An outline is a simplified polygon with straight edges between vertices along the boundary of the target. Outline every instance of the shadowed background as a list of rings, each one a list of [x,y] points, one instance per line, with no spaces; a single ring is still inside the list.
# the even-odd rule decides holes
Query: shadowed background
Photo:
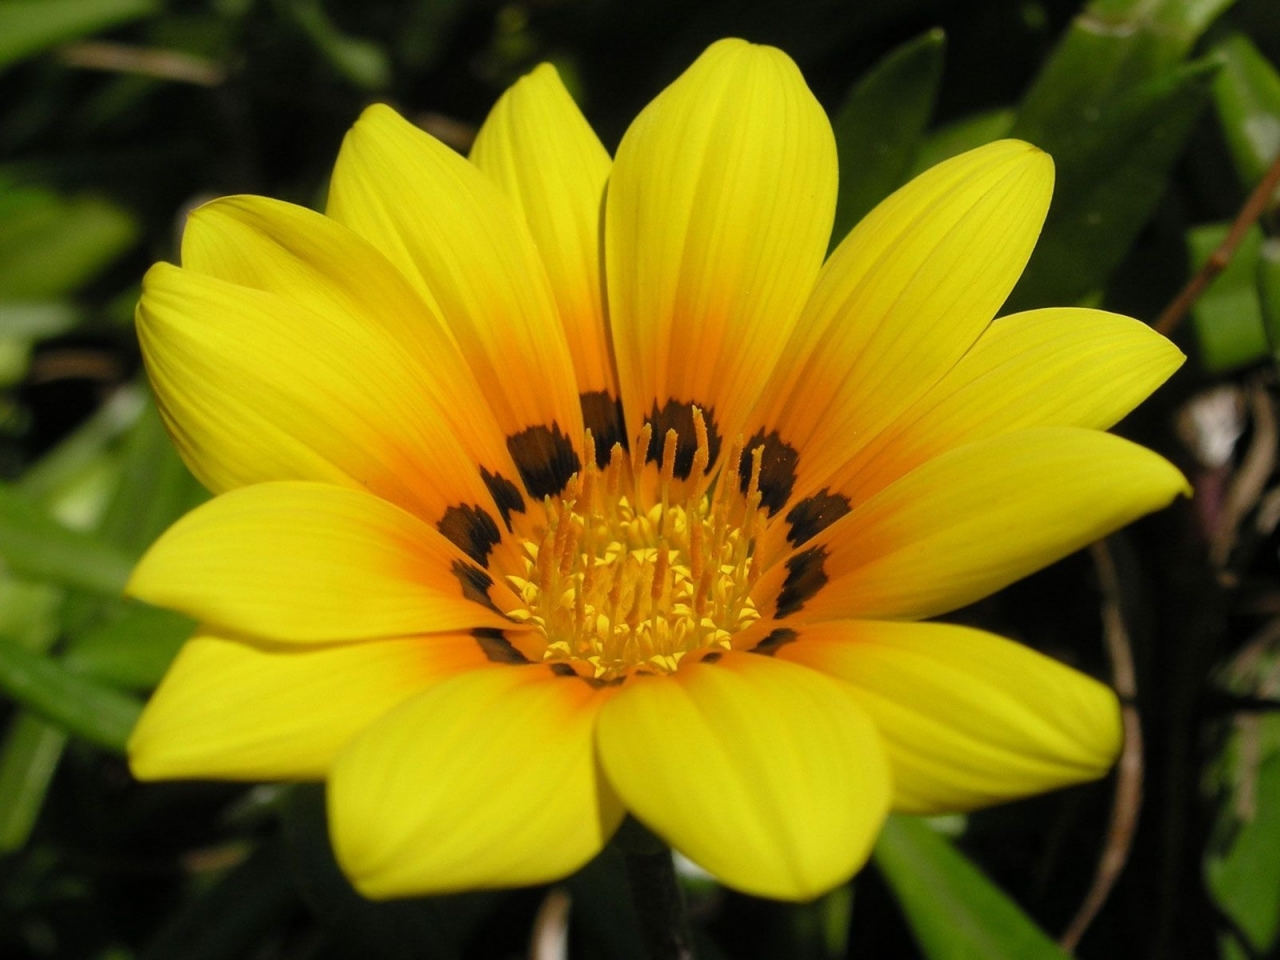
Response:
[[[212,196],[254,192],[318,208],[341,137],[367,103],[382,100],[463,152],[500,91],[541,60],[552,61],[611,150],[635,113],[714,39],[733,35],[781,47],[795,59],[834,121],[842,159],[836,239],[884,196],[928,164],[1002,135],[1025,137],[1055,156],[1058,189],[1041,244],[1006,310],[1086,302],[1162,323],[1192,361],[1120,430],[1182,465],[1197,496],[950,618],[1014,637],[1119,686],[1142,728],[1145,762],[1120,777],[932,825],[895,818],[862,875],[811,905],[770,904],[686,877],[701,957],[1062,958],[1057,939],[1108,880],[1116,883],[1076,948],[1080,957],[1243,958],[1280,956],[1280,603],[1274,349],[1280,338],[1280,227],[1274,189],[1245,202],[1280,154],[1280,22],[1272,0],[1049,0],[1045,2],[625,0],[368,0],[0,0],[0,956],[118,960],[555,957],[565,937],[573,958],[640,958],[620,859],[611,851],[558,887],[379,904],[359,900],[331,861],[319,787],[133,783],[121,752],[140,705],[192,626],[181,617],[117,599],[134,559],[170,522],[205,496],[172,452],[146,392],[131,322],[142,273],[154,259],[173,260],[185,210]],[[1206,262],[1205,280],[1171,312],[1161,313]]]

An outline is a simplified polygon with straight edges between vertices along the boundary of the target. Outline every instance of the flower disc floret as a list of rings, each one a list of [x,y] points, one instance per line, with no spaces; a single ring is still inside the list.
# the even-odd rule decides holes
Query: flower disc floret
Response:
[[[672,429],[665,435],[654,503],[646,502],[643,453],[650,447],[650,427],[645,427],[631,448],[638,453],[629,459],[621,444],[615,444],[603,469],[596,466],[594,437],[586,431],[586,469],[572,478],[562,497],[544,500],[545,523],[521,542],[524,570],[507,578],[523,604],[507,613],[513,620],[535,626],[545,640],[543,661],[566,665],[581,676],[608,681],[636,673],[670,673],[690,654],[700,659],[732,648],[734,636],[761,618],[749,592],[760,574],[754,538],[765,522],[759,484],[761,447],[751,452],[751,475],[745,491],[734,483],[744,451],[740,440],[730,453],[724,481],[707,490],[704,480],[709,461],[708,431],[701,410],[692,411],[697,440],[691,480],[679,483],[674,474],[678,434]]]

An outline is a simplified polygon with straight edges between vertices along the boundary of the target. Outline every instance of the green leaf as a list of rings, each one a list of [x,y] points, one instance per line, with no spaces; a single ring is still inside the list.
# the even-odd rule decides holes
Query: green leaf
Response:
[[[934,108],[945,54],[945,35],[937,28],[891,51],[852,89],[832,122],[838,148],[840,189],[832,235],[833,246],[871,209],[905,181],[910,164]]]
[[[89,196],[65,198],[43,188],[17,187],[0,181],[0,301],[54,300],[80,287],[135,243],[140,228],[132,215],[124,209],[101,198]]]
[[[135,283],[112,297],[101,307],[100,319],[112,324],[132,330],[135,318],[136,308],[141,297],[141,283]]]
[[[373,91],[385,89],[391,83],[391,66],[386,54],[379,45],[371,41],[352,37],[340,31],[331,21],[317,0],[290,0],[286,8],[303,32],[317,49],[343,77],[359,88]]]
[[[1185,58],[1203,32],[1235,0],[1094,0],[1072,23],[1024,97],[1012,135],[1032,142],[1056,157],[1061,151],[1071,149],[1077,140],[1089,141],[1093,127],[1103,121],[1109,105],[1129,91],[1167,73]]]
[[[27,376],[32,352],[32,342],[24,338],[12,338],[0,337],[0,389],[9,389],[20,383]]]
[[[82,313],[72,304],[56,301],[0,301],[0,337],[8,337],[34,339],[53,337],[65,332],[75,325]]]
[[[54,46],[80,38],[158,12],[159,0],[0,0],[0,68]]]
[[[114,615],[73,636],[61,663],[68,669],[124,689],[148,690],[158,683],[180,648],[196,627],[195,622],[179,614],[138,604],[130,604]]]
[[[875,860],[895,894],[924,956],[933,960],[1067,960],[1067,955],[1010,899],[973,864],[921,819],[891,814],[875,847]]]
[[[1268,953],[1280,937],[1280,751],[1274,746],[1280,735],[1280,717],[1269,715],[1255,718],[1259,721],[1250,734],[1259,745],[1260,760],[1246,768],[1239,762],[1235,774],[1236,790],[1225,795],[1213,842],[1205,863],[1206,884],[1212,897],[1259,953]],[[1252,809],[1241,810],[1239,804],[1239,780],[1251,779]],[[1243,730],[1237,730],[1227,748],[1239,759],[1245,752],[1242,747]],[[1269,740],[1271,750],[1261,749]]]
[[[0,574],[0,639],[15,641],[31,650],[42,651],[49,649],[58,638],[59,628],[57,612],[63,595],[61,590],[44,582],[34,582]]]
[[[12,853],[25,845],[37,819],[67,739],[64,731],[40,718],[25,713],[17,716],[11,725],[0,753],[0,854]]]
[[[1215,68],[1210,62],[1179,66],[1204,31],[1235,0],[1095,0],[1072,23],[1025,96],[1010,134],[1038,145],[1054,158],[1058,175],[1053,205],[1043,234],[1026,274],[1009,302],[1009,310],[1080,302],[1102,287],[1150,215],[1165,188],[1167,178],[1207,98]]]
[[[1224,372],[1254,363],[1268,355],[1270,348],[1263,322],[1257,284],[1259,257],[1263,239],[1261,230],[1255,226],[1248,231],[1226,267],[1207,288],[1190,310],[1203,365],[1212,372]],[[1192,270],[1199,270],[1225,239],[1231,224],[1215,224],[1193,228],[1186,233]]]
[[[964,152],[1008,136],[1016,118],[1016,112],[1008,107],[974,114],[942,127],[925,138],[920,145],[911,167],[910,175],[914,176],[945,160]]]
[[[11,642],[0,642],[0,687],[13,699],[68,732],[103,747],[122,753],[130,733],[143,706],[136,698],[69,671],[52,658],[31,652]]]
[[[1055,195],[1046,224],[1031,260],[1006,309],[1010,311],[1076,303],[1103,287],[1112,270],[1119,264],[1165,191],[1167,180],[1207,99],[1218,65],[1207,60],[1171,70],[1113,103],[1100,117],[1077,136],[1064,140],[1053,154],[1057,169]]]
[[[1225,932],[1219,935],[1219,955],[1222,960],[1250,960],[1250,955],[1241,944],[1238,938],[1233,933]]]
[[[0,485],[0,559],[11,569],[22,576],[48,580],[109,596],[119,596],[132,570],[132,559],[119,549],[93,536],[70,529],[60,524],[29,499],[9,486]]]
[[[1280,151],[1280,74],[1244,35],[1234,35],[1213,49],[1223,67],[1213,86],[1214,101],[1230,152],[1242,185],[1247,190],[1251,190],[1261,179]]]
[[[55,336],[71,328],[79,318],[79,312],[70,304],[49,301],[15,302],[0,301],[0,388],[8,388],[18,383],[27,373],[33,344],[37,339]]]
[[[153,401],[147,400],[125,442],[120,484],[103,518],[99,531],[100,536],[125,550],[132,556],[138,556],[166,529],[183,514],[208,498],[208,494],[188,470],[177,453],[164,427]]]

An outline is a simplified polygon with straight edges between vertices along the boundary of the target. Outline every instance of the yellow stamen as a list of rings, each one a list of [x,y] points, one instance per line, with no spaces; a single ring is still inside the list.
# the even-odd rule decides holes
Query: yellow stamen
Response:
[[[690,477],[693,486],[692,497],[696,499],[702,493],[702,485],[709,462],[710,455],[708,433],[704,417],[700,408],[693,406],[692,411],[695,432],[696,446]]]
[[[642,475],[648,449],[652,439],[652,424],[646,423],[642,428],[631,451],[631,475],[633,483],[638,485],[639,479]]]
[[[624,677],[639,668],[649,672],[673,672],[686,655],[733,648],[733,636],[760,617],[749,593],[760,572],[753,544],[767,517],[760,507],[759,485],[763,448],[751,450],[751,479],[744,495],[738,477],[744,452],[741,436],[735,441],[709,494],[706,473],[711,464],[707,427],[700,409],[692,411],[696,444],[690,477],[682,481],[674,476],[679,437],[674,429],[664,434],[657,489],[647,487],[659,502],[646,504],[640,480],[652,438],[650,425],[641,430],[628,459],[619,443],[612,447],[607,467],[597,468],[595,441],[589,431],[584,438],[584,469],[572,478],[559,498],[545,498],[543,524],[532,520],[524,538],[524,567],[506,576],[522,603],[508,614],[539,629],[545,641],[543,660],[567,663],[582,676],[606,680]]]

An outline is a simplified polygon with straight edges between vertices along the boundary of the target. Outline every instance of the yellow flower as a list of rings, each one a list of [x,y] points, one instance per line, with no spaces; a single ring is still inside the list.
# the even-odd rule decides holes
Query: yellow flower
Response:
[[[1118,703],[1107,688],[1025,648],[977,630],[918,621],[967,604],[1171,501],[1187,484],[1161,457],[1105,432],[1182,362],[1177,349],[1136,321],[1092,309],[1044,309],[991,321],[1026,263],[1050,201],[1052,162],[1027,143],[1000,141],[938,165],[883,202],[823,262],[835,204],[837,164],[831,126],[793,63],[781,52],[732,40],[716,43],[634,121],[612,163],[549,65],[536,69],[499,100],[466,161],[383,106],[369,108],[342,144],[325,215],[259,197],[227,197],[192,214],[178,267],[159,263],[148,273],[137,319],[147,365],[165,421],[188,465],[218,497],[176,523],[140,562],[131,594],[202,621],[148,706],[129,747],[137,776],[326,779],[334,847],[357,888],[376,897],[553,881],[586,863],[629,813],[733,888],[779,898],[808,898],[844,880],[863,863],[887,810],[958,811],[1104,775],[1119,749]]]

